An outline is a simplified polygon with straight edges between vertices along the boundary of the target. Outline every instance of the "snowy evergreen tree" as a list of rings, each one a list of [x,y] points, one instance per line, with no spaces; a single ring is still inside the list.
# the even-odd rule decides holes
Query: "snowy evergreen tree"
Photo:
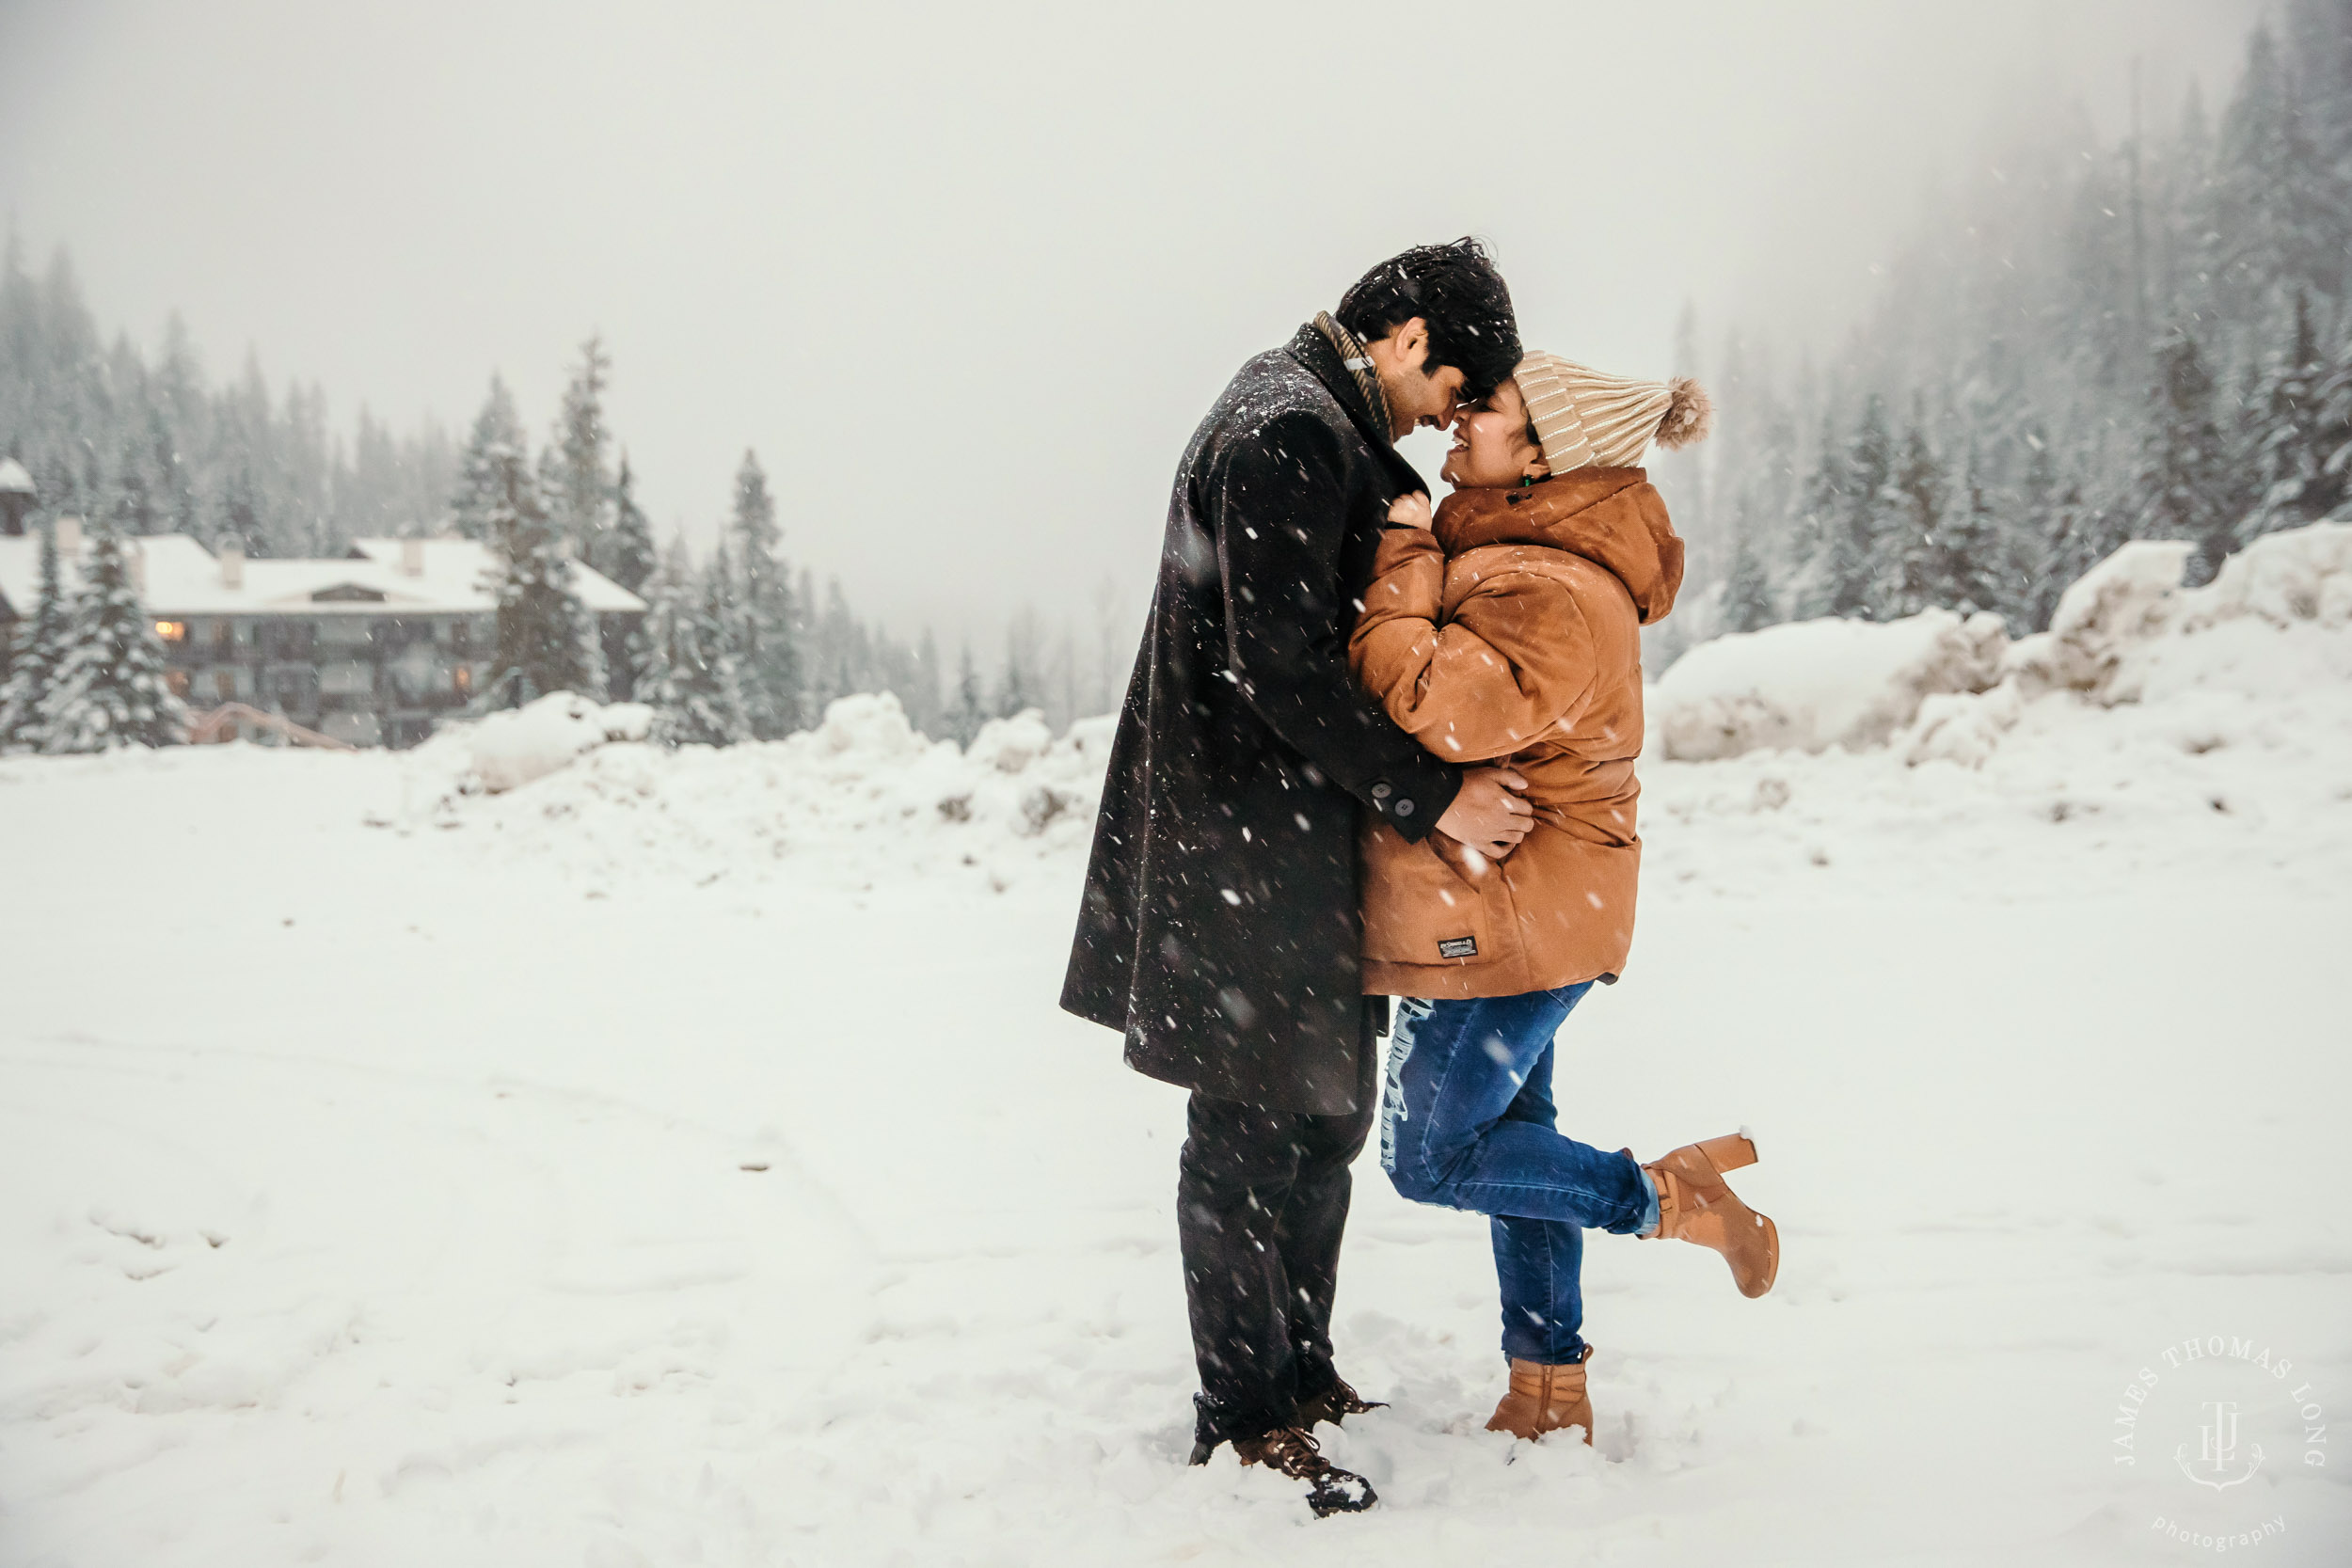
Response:
[[[569,691],[601,701],[606,693],[599,640],[593,618],[577,595],[569,541],[552,523],[519,449],[495,448],[489,455],[497,472],[497,499],[487,518],[491,540],[502,567],[497,584],[497,686],[507,705],[519,706],[551,691]]]
[[[732,512],[728,529],[740,567],[739,590],[735,606],[735,644],[740,659],[741,694],[753,736],[760,739],[780,739],[803,726],[803,676],[787,566],[777,556],[781,534],[765,474],[754,451],[747,448],[735,478]]]
[[[2315,446],[2320,455],[2320,470],[2328,479],[2335,504],[2327,515],[2339,519],[2352,514],[2352,323],[2348,323],[2332,366],[2318,388]]]
[[[55,754],[102,752],[133,745],[153,747],[178,743],[184,738],[186,709],[168,688],[165,653],[134,587],[125,542],[112,519],[101,519],[93,526],[81,588],[73,599],[63,658],[58,662],[37,720],[42,751]]]
[[[1013,717],[1029,708],[1042,708],[1045,705],[1045,684],[1042,667],[1042,635],[1035,608],[1025,604],[1012,619],[1007,629],[1007,656],[995,710],[998,717]]]
[[[1989,469],[1973,439],[1949,481],[1948,493],[1939,499],[1939,513],[1925,559],[1919,610],[1938,605],[1966,614],[1994,610],[2021,628],[2026,617],[2011,609],[2022,606],[2022,574],[2012,570],[2002,546],[1986,477]]]
[[[1929,440],[1923,410],[1915,399],[1914,414],[1888,478],[1888,486],[1875,514],[1875,532],[1881,558],[1870,610],[1881,619],[1910,616],[1938,602],[1940,548],[1947,477]]]
[[[1890,505],[1889,484],[1893,469],[1891,440],[1882,400],[1875,394],[1870,396],[1837,464],[1827,550],[1828,613],[1842,617],[1869,617],[1882,602],[1883,527]],[[1823,483],[1831,471],[1826,451],[1823,458]]]
[[[612,440],[605,420],[602,401],[611,366],[598,337],[593,336],[581,346],[581,360],[566,384],[552,439],[544,451],[547,502],[554,527],[570,541],[575,558],[598,568],[609,557],[609,534],[612,526],[613,483],[608,460]]]
[[[640,673],[640,699],[655,709],[653,737],[663,745],[696,744],[728,745],[749,738],[739,690],[724,641],[723,589],[698,587],[682,540],[675,542],[660,570],[645,584],[650,606],[644,626],[645,657]]]
[[[451,523],[455,532],[466,538],[487,541],[495,538],[493,518],[505,503],[506,478],[504,467],[508,456],[522,453],[527,443],[512,396],[501,376],[493,374],[486,401],[477,416],[458,459],[457,489],[450,501]]]
[[[0,752],[40,749],[44,705],[68,651],[71,610],[62,584],[61,565],[53,519],[42,523],[39,585],[31,613],[17,623],[6,684],[0,684]]]
[[[2247,407],[2252,425],[2246,460],[2252,471],[2256,501],[2237,524],[2236,538],[2241,545],[2268,532],[2298,526],[2328,515],[2344,495],[2345,475],[2328,470],[2328,459],[2348,432],[2328,426],[2325,392],[2328,375],[2311,319],[2308,294],[2296,292],[2287,341],[2268,357],[2262,379]]]
[[[967,747],[991,716],[985,697],[980,675],[968,641],[962,647],[954,698],[941,720],[946,737]]]
[[[699,656],[689,675],[686,689],[699,705],[698,721],[715,743],[734,743],[756,738],[743,683],[739,588],[723,544],[715,549],[706,575],[699,610],[693,623],[694,646]]]
[[[2229,483],[2223,470],[2226,457],[2214,409],[2214,386],[2194,337],[2176,327],[2160,340],[2155,350],[2155,375],[2139,470],[2128,505],[2134,537],[2193,541],[2198,546],[2190,570],[2193,581],[2210,580],[2232,546],[2233,518],[2227,508]]]
[[[1724,632],[1754,631],[1776,620],[1766,563],[1756,536],[1756,523],[1744,496],[1740,508],[1733,557],[1721,612]]]
[[[639,592],[656,571],[659,563],[649,521],[634,498],[634,474],[626,451],[622,453],[613,491],[613,523],[602,557],[592,563],[608,578],[631,592]]]

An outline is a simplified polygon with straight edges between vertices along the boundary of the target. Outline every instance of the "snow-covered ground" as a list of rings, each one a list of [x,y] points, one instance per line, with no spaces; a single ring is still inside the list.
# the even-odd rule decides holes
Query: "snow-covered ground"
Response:
[[[2307,1434],[2352,1415],[2352,1218],[2336,1188],[2352,1075],[2342,964],[2352,924],[2352,630],[2317,618],[2166,628],[2122,706],[2067,690],[1969,696],[1984,743],[1917,763],[1933,711],[1879,749],[1645,764],[1647,876],[1634,965],[1570,1021],[1560,1078],[1569,1131],[1645,1152],[1749,1124],[1764,1154],[1740,1189],[1780,1222],[1787,1258],[1772,1296],[1745,1302],[1708,1254],[1597,1236],[1586,1255],[1599,1445],[1519,1445],[1480,1430],[1501,1378],[1484,1222],[1401,1202],[1363,1162],[1336,1324],[1343,1369],[1390,1408],[1326,1436],[1384,1496],[1374,1514],[1314,1523],[1291,1486],[1232,1461],[1184,1467],[1192,1379],[1171,1206],[1182,1096],[1124,1070],[1114,1037],[1055,1010],[1104,735],[1003,725],[965,758],[913,740],[874,703],[787,745],[667,756],[623,739],[500,794],[477,793],[462,740],[395,757],[219,749],[0,762],[0,1554],[8,1568],[293,1563],[542,1565],[1376,1562],[2143,1564],[2213,1554],[2196,1538],[2257,1533],[2265,1562],[2352,1560],[2352,1458]],[[2234,1402],[2260,1470],[2226,1490],[2192,1481],[2205,1402]]]

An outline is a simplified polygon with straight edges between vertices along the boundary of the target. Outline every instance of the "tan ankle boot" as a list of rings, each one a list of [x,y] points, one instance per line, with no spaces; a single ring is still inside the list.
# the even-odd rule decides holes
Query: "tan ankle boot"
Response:
[[[1726,1185],[1721,1173],[1754,1164],[1757,1156],[1751,1139],[1734,1133],[1681,1148],[1643,1167],[1658,1189],[1661,1221],[1651,1239],[1679,1239],[1710,1248],[1724,1257],[1742,1294],[1754,1299],[1769,1291],[1775,1280],[1779,1255],[1776,1226],[1767,1217],[1748,1208]]]
[[[1486,1424],[1486,1430],[1511,1433],[1516,1437],[1532,1440],[1543,1433],[1569,1427],[1581,1428],[1581,1441],[1590,1446],[1595,1417],[1587,1392],[1586,1368],[1593,1354],[1588,1344],[1582,1364],[1550,1366],[1512,1357],[1508,1390]]]

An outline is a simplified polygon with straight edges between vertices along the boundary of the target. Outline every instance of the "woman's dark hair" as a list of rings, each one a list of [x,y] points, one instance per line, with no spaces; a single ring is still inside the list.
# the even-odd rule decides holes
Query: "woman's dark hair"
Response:
[[[1377,341],[1416,316],[1426,322],[1430,337],[1429,371],[1452,365],[1465,372],[1464,397],[1482,400],[1513,372],[1523,356],[1509,292],[1483,244],[1471,236],[1450,244],[1414,247],[1375,266],[1347,291],[1334,315],[1361,341]]]

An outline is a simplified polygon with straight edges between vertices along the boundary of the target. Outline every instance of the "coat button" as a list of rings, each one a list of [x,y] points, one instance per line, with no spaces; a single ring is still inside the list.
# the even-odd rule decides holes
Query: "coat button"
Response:
[[[1401,799],[1396,800],[1391,809],[1395,816],[1402,817],[1408,817],[1414,814],[1414,802],[1408,799]]]
[[[1387,782],[1375,782],[1370,787],[1370,795],[1376,800],[1385,800],[1392,794],[1391,786]]]

